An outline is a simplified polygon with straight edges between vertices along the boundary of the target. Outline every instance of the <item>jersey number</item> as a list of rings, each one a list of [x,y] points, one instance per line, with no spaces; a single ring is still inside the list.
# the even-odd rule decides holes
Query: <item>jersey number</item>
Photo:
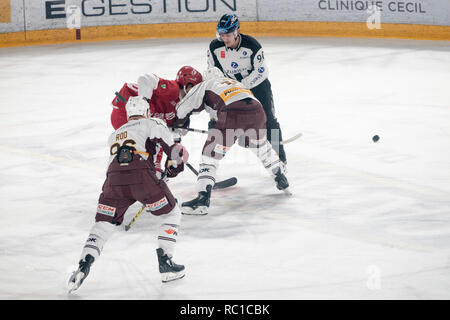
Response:
[[[134,145],[136,145],[136,142],[134,140],[130,139],[126,140],[121,144],[119,143],[114,143],[110,148],[110,155],[114,155],[117,154],[119,148],[123,145],[127,145],[134,148]]]
[[[257,59],[259,63],[260,62],[264,59],[264,54],[262,51],[260,55],[257,55]]]

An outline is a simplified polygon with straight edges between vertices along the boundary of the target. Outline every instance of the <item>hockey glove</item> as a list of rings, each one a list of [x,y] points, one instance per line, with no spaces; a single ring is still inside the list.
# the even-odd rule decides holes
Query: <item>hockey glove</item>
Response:
[[[171,148],[170,153],[167,159],[165,164],[165,168],[166,176],[172,178],[176,176],[184,170],[184,163],[188,161],[189,155],[186,149],[179,143],[175,143]]]
[[[208,129],[210,129],[214,128],[217,122],[213,119],[211,119],[208,123]]]
[[[165,172],[165,176],[169,178],[173,178],[177,176],[178,174],[184,170],[184,163],[178,164],[173,160],[169,160],[169,158],[166,162],[165,167],[166,167]]]

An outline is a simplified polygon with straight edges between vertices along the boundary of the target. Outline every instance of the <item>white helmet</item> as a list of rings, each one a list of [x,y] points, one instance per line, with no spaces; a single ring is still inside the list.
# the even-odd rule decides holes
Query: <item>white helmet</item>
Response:
[[[216,67],[211,67],[204,71],[203,78],[203,80],[206,81],[212,79],[217,79],[224,78],[224,75],[221,70]]]
[[[143,96],[131,96],[128,101],[125,107],[126,109],[127,117],[135,116],[136,115],[143,116],[147,118],[148,116],[147,112],[149,108],[149,104],[148,103],[144,98]]]

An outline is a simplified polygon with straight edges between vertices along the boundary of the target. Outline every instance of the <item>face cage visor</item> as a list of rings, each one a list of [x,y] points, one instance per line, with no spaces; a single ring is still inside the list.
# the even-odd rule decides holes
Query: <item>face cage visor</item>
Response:
[[[233,31],[229,31],[228,29],[218,28],[217,27],[216,35],[217,39],[222,42],[224,41],[221,38],[221,36],[222,34],[233,33],[234,37],[234,39],[236,39],[238,35],[237,32],[238,28],[237,28]]]

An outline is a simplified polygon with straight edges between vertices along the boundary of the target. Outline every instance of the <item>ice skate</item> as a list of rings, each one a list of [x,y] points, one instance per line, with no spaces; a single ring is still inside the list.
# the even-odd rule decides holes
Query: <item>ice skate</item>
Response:
[[[207,191],[203,191],[199,192],[197,197],[191,201],[183,202],[181,206],[182,214],[187,215],[204,215],[208,214],[208,210],[210,203],[210,199],[212,186],[210,185],[206,186]]]
[[[156,249],[161,277],[163,283],[173,281],[185,277],[185,268],[183,265],[179,265],[173,262],[171,258],[166,254],[162,248]]]
[[[88,254],[87,254],[85,258],[85,260],[80,260],[79,262],[79,266],[78,270],[74,271],[69,279],[68,284],[69,293],[70,293],[76,290],[80,287],[84,280],[88,275],[90,270],[90,268],[95,259],[92,255]]]
[[[284,192],[289,195],[293,195],[292,194],[288,189],[289,185],[288,181],[285,175],[281,172],[280,168],[278,168],[275,174],[274,181],[275,179],[277,189],[278,189]]]

